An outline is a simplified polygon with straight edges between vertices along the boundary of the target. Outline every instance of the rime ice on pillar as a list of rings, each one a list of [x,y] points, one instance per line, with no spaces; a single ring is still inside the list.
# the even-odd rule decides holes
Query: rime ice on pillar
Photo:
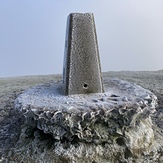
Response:
[[[99,55],[96,32],[93,14],[89,13],[81,14],[83,13],[73,13],[68,16],[67,23],[66,37],[65,48],[64,62],[63,71],[63,91],[65,95],[79,94],[96,93],[102,93],[103,91],[103,87],[101,75],[101,68],[99,56]]]

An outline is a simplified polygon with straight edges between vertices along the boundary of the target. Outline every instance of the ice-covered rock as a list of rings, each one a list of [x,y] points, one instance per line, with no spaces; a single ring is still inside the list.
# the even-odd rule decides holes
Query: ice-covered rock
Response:
[[[71,159],[72,162],[82,162],[94,160],[96,162],[103,162],[112,161],[117,157],[123,158],[124,160],[130,158],[137,157],[142,154],[147,155],[153,150],[154,140],[154,134],[150,115],[155,111],[155,107],[157,103],[157,97],[148,90],[134,84],[114,78],[116,79],[108,79],[108,83],[104,85],[105,89],[105,93],[83,94],[66,96],[62,95],[61,86],[52,83],[48,85],[42,85],[29,89],[19,96],[15,101],[15,107],[25,115],[26,119],[27,125],[37,128],[45,133],[51,134],[56,143],[55,153],[63,157]]]

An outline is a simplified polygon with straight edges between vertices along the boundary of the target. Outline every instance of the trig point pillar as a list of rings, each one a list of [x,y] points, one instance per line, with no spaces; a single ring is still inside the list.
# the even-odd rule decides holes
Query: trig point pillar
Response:
[[[99,52],[98,48],[96,32],[94,18],[92,13],[72,13],[68,16],[67,25],[66,35],[65,48],[64,62],[63,69],[63,91],[65,95],[79,94],[96,93],[102,93],[103,91],[103,87],[101,75],[101,68],[99,56]]]

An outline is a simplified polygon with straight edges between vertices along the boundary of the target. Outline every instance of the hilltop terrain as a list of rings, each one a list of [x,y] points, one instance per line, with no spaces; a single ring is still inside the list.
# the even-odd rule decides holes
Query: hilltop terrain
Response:
[[[32,147],[32,142],[37,141],[36,137],[37,131],[34,136],[32,130],[26,130],[27,134],[26,136],[22,135],[22,131],[24,128],[24,120],[21,114],[18,114],[14,107],[14,101],[18,95],[27,89],[34,86],[51,82],[60,83],[62,78],[61,75],[45,75],[43,76],[32,76],[20,77],[4,78],[0,78],[0,162],[8,162],[12,161],[17,162],[40,162],[39,159],[43,161],[48,162],[48,157],[56,161],[51,162],[67,162],[70,160],[62,160],[61,158],[57,158],[57,156],[51,156],[49,151],[50,156],[46,155],[39,155],[49,148],[50,152],[52,150],[51,145],[53,141],[51,136],[40,133],[41,142],[35,142],[36,144],[38,143],[41,147],[35,151],[32,150],[39,147]],[[158,98],[158,105],[156,109],[156,113],[152,116],[153,129],[155,133],[155,138],[157,142],[161,147],[158,151],[156,158],[149,158],[149,162],[163,162],[163,70],[158,71],[149,71],[135,72],[131,71],[111,72],[103,72],[103,82],[106,83],[108,77],[117,78],[138,84],[154,93]],[[31,153],[26,154],[26,151],[30,151]],[[27,150],[26,148],[32,148]],[[40,153],[36,153],[39,151],[40,149]],[[141,162],[142,160],[138,160]]]

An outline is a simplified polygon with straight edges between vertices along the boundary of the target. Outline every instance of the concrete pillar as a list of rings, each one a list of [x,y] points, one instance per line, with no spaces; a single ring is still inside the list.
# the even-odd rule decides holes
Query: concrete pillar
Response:
[[[67,23],[66,37],[65,46],[64,62],[63,71],[63,93],[66,95],[79,94],[98,93],[102,93],[103,91],[103,87],[101,75],[101,67],[100,63],[98,46],[97,41],[96,31],[95,27],[94,18],[92,13],[72,13],[68,16]]]

